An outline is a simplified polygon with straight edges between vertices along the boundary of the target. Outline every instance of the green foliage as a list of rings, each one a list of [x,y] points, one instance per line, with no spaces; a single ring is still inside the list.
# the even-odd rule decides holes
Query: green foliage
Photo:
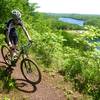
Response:
[[[54,29],[63,30],[79,30],[83,29],[83,27],[78,25],[72,24],[65,22],[58,21],[58,19],[52,22],[52,29],[56,30]]]
[[[9,99],[6,95],[3,100],[10,100],[10,97]]]
[[[56,65],[57,64],[56,61],[57,63],[60,59],[58,58],[61,57],[62,53],[61,52],[63,51],[62,46],[62,41],[63,39],[61,35],[59,34],[61,33],[49,33],[51,32],[45,33],[47,32],[43,33],[38,33],[34,31],[34,33],[32,37],[32,38],[34,42],[34,44],[33,51],[36,52],[37,55],[39,59],[41,59],[44,63],[44,64],[48,66],[52,64],[54,61]]]
[[[86,31],[84,31],[84,34],[80,34],[79,36],[75,37],[72,38],[72,44],[77,45],[75,46],[69,45],[65,45],[64,50],[64,60],[65,58],[63,65],[64,63],[63,67],[64,66],[62,70],[65,76],[65,79],[69,79],[73,81],[76,89],[80,91],[81,92],[86,93],[93,96],[94,100],[97,100],[97,98],[100,98],[99,94],[100,92],[100,86],[99,88],[100,80],[99,78],[100,74],[99,76],[100,70],[100,51],[99,51],[95,48],[98,46],[100,46],[98,42],[95,41],[95,39],[99,39],[99,35],[100,33],[99,29],[92,26],[90,27],[88,26]],[[88,46],[88,48],[86,49],[83,48],[86,46]],[[70,35],[67,35],[67,39],[68,37]]]
[[[2,69],[0,69],[0,79],[2,82],[1,87],[3,84],[3,89],[8,91],[8,92],[13,89],[15,88],[15,80],[11,78],[9,74],[6,70]]]
[[[51,25],[52,19],[49,19],[46,17],[47,16],[41,13],[34,13],[33,15],[33,19],[32,23],[33,21],[32,26],[37,32],[42,33],[46,32],[51,31],[50,27],[51,29]]]

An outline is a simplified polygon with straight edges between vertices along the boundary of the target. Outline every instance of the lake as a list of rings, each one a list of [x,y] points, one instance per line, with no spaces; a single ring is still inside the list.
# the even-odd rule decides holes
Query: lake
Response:
[[[84,20],[80,20],[72,18],[66,18],[60,17],[62,18],[57,19],[64,22],[72,23],[70,24],[76,24],[82,26],[84,25]]]

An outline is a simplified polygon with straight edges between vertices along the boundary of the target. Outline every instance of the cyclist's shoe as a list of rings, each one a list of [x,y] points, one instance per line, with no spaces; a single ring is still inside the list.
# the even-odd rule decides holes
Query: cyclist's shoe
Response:
[[[18,52],[14,52],[13,55],[13,59],[16,60],[18,56]]]

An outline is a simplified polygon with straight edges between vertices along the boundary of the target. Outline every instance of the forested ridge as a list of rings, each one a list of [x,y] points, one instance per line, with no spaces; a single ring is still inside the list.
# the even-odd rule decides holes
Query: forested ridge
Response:
[[[22,19],[24,24],[31,36],[33,41],[33,47],[31,48],[31,52],[35,57],[38,63],[42,65],[46,69],[51,71],[58,72],[64,77],[65,81],[70,81],[74,84],[74,88],[81,93],[88,95],[90,95],[93,99],[94,100],[99,100],[100,98],[100,50],[96,48],[99,47],[100,43],[96,41],[100,41],[100,16],[98,15],[68,15],[64,15],[50,14],[37,12],[35,11],[39,4],[35,3],[31,4],[26,0],[0,0],[0,44],[4,43],[4,37],[3,33],[5,25],[5,23],[10,17],[11,19],[11,10],[16,9],[18,9],[22,14]],[[64,17],[71,17],[73,18],[86,20],[86,23],[81,28],[80,26],[62,22],[61,22],[56,19],[63,16]],[[26,37],[22,33],[21,35],[22,32],[20,28],[18,28],[19,39],[21,43],[25,43],[26,42]],[[82,34],[79,33],[78,30],[83,30]],[[25,37],[25,38],[23,38],[21,37]]]
[[[50,16],[53,16],[57,18],[64,17],[65,18],[70,17],[68,18],[73,18],[81,20],[84,20],[85,21],[84,25],[93,25],[97,27],[100,27],[100,15],[86,14],[68,14],[58,13],[60,14],[54,13],[46,13]]]

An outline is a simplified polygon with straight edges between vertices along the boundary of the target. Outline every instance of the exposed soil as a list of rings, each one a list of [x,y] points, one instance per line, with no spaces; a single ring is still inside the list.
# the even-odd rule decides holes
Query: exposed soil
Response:
[[[26,80],[23,76],[20,69],[20,62],[14,69],[12,75],[13,78],[16,79],[16,89],[13,90],[8,93],[3,92],[5,91],[1,92],[0,96],[0,100],[1,100],[5,97],[7,97],[11,99],[12,100],[66,100],[66,96],[65,98],[64,93],[61,89],[57,89],[55,85],[52,83],[54,83],[53,81],[57,82],[54,80],[56,79],[52,80],[52,77],[48,75],[50,74],[41,71],[42,73],[42,78],[41,82],[35,85],[33,85],[26,81]],[[3,62],[3,59],[0,52],[0,61]],[[1,63],[0,64],[1,67],[7,66],[5,64]]]

